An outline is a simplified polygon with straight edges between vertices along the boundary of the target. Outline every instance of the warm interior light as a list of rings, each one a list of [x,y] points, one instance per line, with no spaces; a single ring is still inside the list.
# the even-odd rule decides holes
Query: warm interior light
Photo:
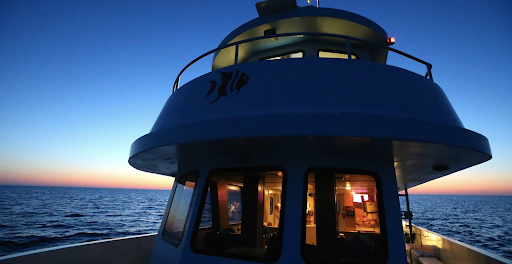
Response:
[[[240,186],[232,185],[233,184],[228,184],[226,187],[226,189],[237,191],[240,191],[241,190]]]
[[[362,203],[363,201],[367,201],[369,200],[369,196],[366,194],[353,194],[353,202],[358,203]]]
[[[393,45],[395,42],[396,41],[394,37],[391,37],[387,39],[387,41],[389,45]]]

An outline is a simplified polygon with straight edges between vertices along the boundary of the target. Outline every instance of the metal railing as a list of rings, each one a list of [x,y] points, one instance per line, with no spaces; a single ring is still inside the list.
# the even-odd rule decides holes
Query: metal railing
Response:
[[[243,40],[225,45],[211,50],[203,54],[190,62],[181,70],[176,79],[173,86],[173,92],[179,88],[180,79],[182,75],[190,66],[207,56],[225,49],[235,46],[234,65],[238,64],[239,56],[239,45],[260,40],[283,37],[301,37],[305,36],[322,37],[329,37],[341,39],[344,39],[346,44],[345,48],[347,53],[348,59],[352,59],[352,51],[350,46],[350,42],[360,42],[388,50],[425,65],[427,69],[425,77],[433,81],[432,71],[431,73],[432,66],[431,64],[413,56],[385,45],[349,36],[326,33],[310,32],[296,32],[292,33],[283,33],[252,38]]]

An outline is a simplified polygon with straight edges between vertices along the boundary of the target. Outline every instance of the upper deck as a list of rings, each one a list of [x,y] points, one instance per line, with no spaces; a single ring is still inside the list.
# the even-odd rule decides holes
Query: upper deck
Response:
[[[218,47],[205,53],[189,63],[178,75],[173,87],[173,92],[179,88],[181,75],[190,67],[199,61],[213,54],[212,71],[218,70],[232,65],[263,60],[270,60],[290,58],[325,58],[352,59],[386,64],[389,51],[395,54],[425,65],[424,76],[432,80],[431,64],[406,53],[390,47],[395,42],[389,38],[385,30],[374,22],[362,16],[347,11],[327,8],[320,8],[311,6],[303,7],[288,5],[286,10],[270,11],[261,7],[260,16],[242,25],[234,30],[220,43]]]
[[[292,6],[272,12],[263,10],[258,17],[237,28],[222,41],[219,46],[193,60],[178,74],[170,97],[150,133],[132,144],[130,164],[138,169],[172,176],[178,171],[178,164],[186,155],[180,158],[179,151],[187,151],[186,143],[197,152],[195,143],[219,140],[236,140],[224,143],[234,149],[240,148],[239,153],[253,152],[257,155],[270,152],[262,143],[251,139],[258,138],[280,138],[295,137],[299,143],[305,137],[325,137],[353,143],[337,145],[321,145],[322,149],[329,149],[333,156],[350,152],[359,155],[377,156],[392,153],[398,187],[403,190],[488,160],[492,156],[486,137],[465,129],[442,89],[433,82],[431,64],[391,47],[386,31],[370,20],[347,11],[313,7],[296,7]],[[180,88],[180,77],[189,67],[209,56],[213,56],[212,71],[189,81]],[[424,66],[425,71],[419,74],[387,64],[388,54],[397,54]],[[304,145],[303,149],[307,154],[310,146]],[[242,140],[248,144],[237,145]]]

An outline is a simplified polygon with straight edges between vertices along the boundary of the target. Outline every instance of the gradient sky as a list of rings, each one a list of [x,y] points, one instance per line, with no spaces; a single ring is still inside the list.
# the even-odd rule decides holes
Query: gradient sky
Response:
[[[0,184],[80,186],[171,189],[172,178],[136,171],[127,162],[131,142],[148,132],[171,92],[175,76],[190,61],[205,52],[216,47],[223,38],[239,25],[256,17],[255,1],[112,1],[39,0],[0,1]],[[512,2],[508,0],[479,1],[475,0],[361,1],[322,0],[321,6],[343,9],[365,16],[382,26],[397,42],[393,47],[433,64],[433,78],[444,90],[466,128],[485,135],[490,141],[494,159],[486,163],[411,189],[410,193],[451,194],[489,194],[512,195],[512,15]],[[197,76],[208,70],[205,65],[190,73]],[[298,6],[307,6],[307,0],[298,0]]]

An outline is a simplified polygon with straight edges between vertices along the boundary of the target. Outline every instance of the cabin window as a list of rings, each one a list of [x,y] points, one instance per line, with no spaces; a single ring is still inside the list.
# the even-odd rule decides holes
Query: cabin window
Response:
[[[323,58],[335,58],[344,59],[348,59],[348,55],[346,52],[330,51],[324,51],[320,50],[319,52],[318,50],[318,57]],[[351,59],[358,59],[358,58],[357,54],[352,53],[351,55]]]
[[[278,55],[274,55],[269,57],[265,57],[260,60],[274,60],[292,58],[303,58],[304,56],[304,52],[302,51],[295,51],[297,52],[286,53]]]
[[[197,253],[264,262],[272,262],[277,260],[281,253],[281,231],[283,182],[284,176],[282,170],[246,170],[242,171],[214,171],[208,177],[203,197],[201,213],[198,217],[192,240],[192,250]]]
[[[302,256],[307,263],[332,262],[381,263],[386,262],[385,240],[381,229],[383,225],[379,208],[382,208],[378,194],[378,185],[375,176],[368,173],[347,173],[335,171],[328,171],[319,169],[310,171],[306,174],[307,184],[304,202],[305,219],[303,229]]]
[[[193,193],[198,174],[197,172],[194,172],[183,175],[176,180],[174,193],[169,211],[164,228],[163,237],[166,241],[177,247],[180,243],[182,238],[185,226],[188,216]]]

